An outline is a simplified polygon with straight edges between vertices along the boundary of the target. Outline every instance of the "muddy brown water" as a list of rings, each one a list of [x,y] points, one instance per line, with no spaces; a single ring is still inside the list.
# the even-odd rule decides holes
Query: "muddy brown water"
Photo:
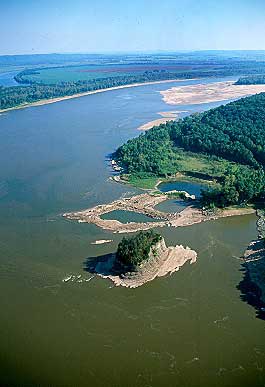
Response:
[[[263,321],[256,318],[254,309],[242,301],[237,286],[243,276],[239,258],[251,239],[256,237],[255,216],[234,217],[178,229],[166,228],[158,230],[165,238],[167,245],[180,244],[187,245],[198,252],[198,259],[195,265],[186,264],[177,274],[155,280],[137,289],[113,288],[110,282],[96,278],[84,270],[88,259],[114,251],[123,235],[112,234],[89,224],[80,224],[62,219],[61,213],[111,201],[125,195],[140,191],[108,181],[110,171],[105,157],[128,138],[138,135],[136,128],[145,122],[156,118],[156,112],[174,109],[163,103],[158,91],[170,85],[155,85],[104,93],[54,104],[10,112],[0,116],[0,236],[0,305],[1,309],[0,328],[0,343],[1,385],[8,386],[155,386],[204,386],[265,386],[265,326]],[[94,240],[113,239],[112,243],[101,245],[90,245]],[[65,283],[61,280],[70,275],[81,276]],[[180,110],[195,111],[203,107],[190,106]]]

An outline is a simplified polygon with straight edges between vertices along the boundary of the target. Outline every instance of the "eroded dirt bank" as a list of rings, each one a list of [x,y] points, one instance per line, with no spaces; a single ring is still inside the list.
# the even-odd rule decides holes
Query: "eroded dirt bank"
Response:
[[[265,319],[265,244],[264,240],[265,236],[265,210],[257,210],[258,219],[257,222],[258,239],[251,241],[245,252],[243,257],[244,261],[243,266],[245,270],[244,278],[239,286],[240,290],[244,292],[243,293],[242,298],[250,304],[254,306],[258,311],[258,316]]]

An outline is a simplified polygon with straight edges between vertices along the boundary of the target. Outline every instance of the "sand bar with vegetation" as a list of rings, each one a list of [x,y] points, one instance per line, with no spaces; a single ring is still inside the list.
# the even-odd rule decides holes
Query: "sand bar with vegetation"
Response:
[[[160,91],[164,102],[171,105],[180,105],[201,104],[235,99],[263,92],[265,92],[265,85],[235,85],[233,81],[227,81],[225,82],[218,82],[207,84],[200,84],[176,87],[173,87],[169,89],[164,91]]]

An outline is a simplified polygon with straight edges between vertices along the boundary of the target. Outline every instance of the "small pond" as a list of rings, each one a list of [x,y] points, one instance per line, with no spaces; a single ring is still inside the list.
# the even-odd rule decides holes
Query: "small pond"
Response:
[[[187,208],[187,202],[180,200],[174,199],[170,199],[158,204],[155,208],[156,209],[163,212],[168,213],[178,212],[182,211],[186,206]]]
[[[201,189],[206,189],[208,185],[193,182],[183,181],[173,181],[175,182],[171,182],[161,183],[158,187],[158,189],[163,192],[166,192],[174,190],[181,191],[185,191],[189,193],[190,195],[194,195],[199,198]]]

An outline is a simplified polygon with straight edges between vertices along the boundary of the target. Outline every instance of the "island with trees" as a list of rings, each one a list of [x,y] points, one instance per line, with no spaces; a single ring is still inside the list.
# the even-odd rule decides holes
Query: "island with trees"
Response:
[[[91,272],[95,273],[103,278],[107,278],[111,280],[115,286],[122,286],[132,288],[138,287],[158,277],[161,277],[175,272],[187,262],[196,263],[197,253],[188,247],[184,248],[183,245],[167,247],[164,240],[161,235],[151,230],[147,231],[141,231],[137,234],[131,237],[124,237],[118,245],[117,252],[106,256],[100,257],[93,261],[90,260],[86,269]]]

